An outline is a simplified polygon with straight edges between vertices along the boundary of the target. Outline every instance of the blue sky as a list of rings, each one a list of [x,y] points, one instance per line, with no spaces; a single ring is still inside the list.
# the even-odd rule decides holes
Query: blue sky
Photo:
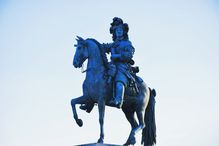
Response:
[[[72,65],[72,59],[75,51],[74,46],[76,34],[85,38],[95,38],[100,42],[111,42],[111,37],[109,29],[112,18],[116,16],[121,17],[130,26],[129,37],[136,50],[134,57],[136,63],[140,68],[140,75],[149,86],[157,90],[156,109],[157,133],[157,146],[181,146],[185,145],[193,146],[218,145],[219,141],[217,137],[219,133],[219,109],[218,105],[219,99],[219,57],[219,3],[215,0],[160,0],[154,1],[150,0],[140,1],[100,1],[96,0],[90,1],[80,0],[48,1],[2,0],[0,4],[0,94],[1,101],[0,106],[0,145],[9,146],[21,145],[44,146],[52,145],[57,146],[66,146],[94,142],[98,139],[99,133],[98,115],[96,106],[90,115],[78,110],[79,115],[84,121],[84,127],[80,128],[73,121],[70,104],[70,100],[81,95],[81,85],[85,77],[78,69],[74,69]],[[105,121],[106,143],[112,143],[123,144],[127,138],[130,128],[121,110],[107,108]]]

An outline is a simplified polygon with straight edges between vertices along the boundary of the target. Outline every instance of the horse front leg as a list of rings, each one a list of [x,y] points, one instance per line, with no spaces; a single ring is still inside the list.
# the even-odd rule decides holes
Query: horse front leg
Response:
[[[104,126],[103,128],[104,122],[105,108],[105,101],[103,97],[100,97],[98,101],[98,107],[99,113],[99,117],[100,131],[100,138],[98,139],[98,143],[103,143],[104,141]]]
[[[89,99],[85,96],[81,96],[77,98],[71,100],[71,104],[73,113],[73,116],[75,120],[78,125],[78,126],[82,127],[83,125],[83,121],[82,120],[78,118],[78,116],[76,108],[76,104],[82,104],[86,103],[86,100]]]

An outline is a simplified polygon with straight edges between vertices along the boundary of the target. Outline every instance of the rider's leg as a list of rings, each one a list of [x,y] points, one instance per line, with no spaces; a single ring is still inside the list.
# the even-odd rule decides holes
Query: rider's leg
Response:
[[[124,96],[125,88],[124,84],[122,82],[118,81],[119,82],[116,82],[115,97],[114,98],[116,107],[121,108],[123,103]]]
[[[124,96],[125,88],[126,86],[127,88],[128,83],[128,79],[124,73],[119,70],[118,70],[114,80],[115,84],[114,89],[115,93],[114,91],[114,96],[112,101],[110,101],[110,103],[112,106],[116,106],[117,108],[121,108],[122,106]]]

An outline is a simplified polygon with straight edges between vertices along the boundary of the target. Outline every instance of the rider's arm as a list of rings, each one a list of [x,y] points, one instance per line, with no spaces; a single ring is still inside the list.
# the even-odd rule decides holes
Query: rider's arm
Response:
[[[112,54],[111,57],[112,60],[116,60],[119,59],[121,61],[126,62],[130,62],[132,60],[134,52],[134,49],[132,45],[130,45],[126,46],[119,54]]]

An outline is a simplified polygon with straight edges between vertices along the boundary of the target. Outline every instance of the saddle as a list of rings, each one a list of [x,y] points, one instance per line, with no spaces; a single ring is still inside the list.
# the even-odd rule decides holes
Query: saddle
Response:
[[[131,82],[130,82],[125,91],[125,94],[129,96],[136,96],[139,92],[139,86],[143,81],[140,77],[135,74],[133,75],[131,76],[133,76],[133,80],[135,81]]]

